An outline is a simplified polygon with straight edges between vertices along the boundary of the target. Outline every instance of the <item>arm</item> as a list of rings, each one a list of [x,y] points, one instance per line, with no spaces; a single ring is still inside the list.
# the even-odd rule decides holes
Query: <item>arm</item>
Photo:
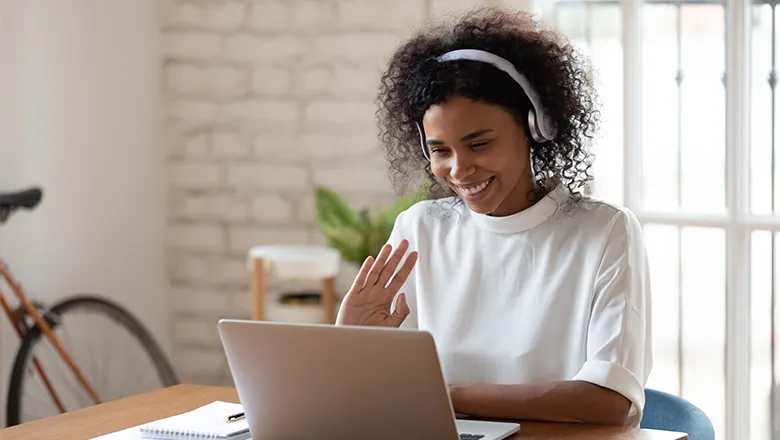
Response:
[[[449,387],[455,412],[485,418],[516,420],[532,420],[558,422],[571,422],[616,425],[625,425],[630,407],[630,401],[620,394],[608,389],[583,381],[572,380],[567,381],[512,385],[479,384]]]
[[[586,359],[579,372],[570,380],[532,384],[503,385],[473,384],[451,387],[451,395],[455,411],[461,413],[478,417],[623,425],[638,426],[644,405],[644,387],[652,365],[650,314],[651,309],[649,275],[641,228],[631,212],[618,212],[609,226],[609,233],[597,265],[591,312],[586,338]]]

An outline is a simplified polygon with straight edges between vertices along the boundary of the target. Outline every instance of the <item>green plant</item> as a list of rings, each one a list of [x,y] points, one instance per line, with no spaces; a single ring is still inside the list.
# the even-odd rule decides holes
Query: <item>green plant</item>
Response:
[[[338,250],[345,260],[361,265],[368,256],[376,256],[381,248],[389,238],[397,216],[422,198],[424,193],[422,189],[417,191],[409,197],[401,199],[390,207],[379,211],[372,217],[366,207],[358,211],[353,210],[343,198],[334,192],[322,186],[317,186],[316,191],[316,220],[318,228],[325,238],[330,246]]]

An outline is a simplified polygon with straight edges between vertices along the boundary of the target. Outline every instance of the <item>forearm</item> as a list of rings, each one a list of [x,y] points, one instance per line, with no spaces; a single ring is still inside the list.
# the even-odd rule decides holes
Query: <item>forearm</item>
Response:
[[[513,385],[478,384],[449,387],[455,412],[472,416],[496,419],[529,420],[561,422],[572,422],[617,425],[625,425],[630,406],[629,400],[614,391],[583,381],[562,381],[533,384]]]

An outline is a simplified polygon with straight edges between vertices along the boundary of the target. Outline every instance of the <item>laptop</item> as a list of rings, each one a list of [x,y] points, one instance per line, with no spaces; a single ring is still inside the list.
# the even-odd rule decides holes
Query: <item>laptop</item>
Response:
[[[520,424],[456,419],[443,376],[433,338],[430,333],[421,330],[222,319],[218,323],[218,329],[229,366],[253,439],[339,439],[406,440],[426,439],[445,440],[502,440],[520,430]]]

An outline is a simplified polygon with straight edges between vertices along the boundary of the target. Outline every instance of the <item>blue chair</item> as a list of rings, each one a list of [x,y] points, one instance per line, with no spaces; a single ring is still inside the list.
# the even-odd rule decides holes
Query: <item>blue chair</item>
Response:
[[[653,429],[688,433],[689,440],[715,440],[715,435],[712,423],[703,411],[683,398],[657,390],[645,389],[645,405],[640,427],[644,429]]]

